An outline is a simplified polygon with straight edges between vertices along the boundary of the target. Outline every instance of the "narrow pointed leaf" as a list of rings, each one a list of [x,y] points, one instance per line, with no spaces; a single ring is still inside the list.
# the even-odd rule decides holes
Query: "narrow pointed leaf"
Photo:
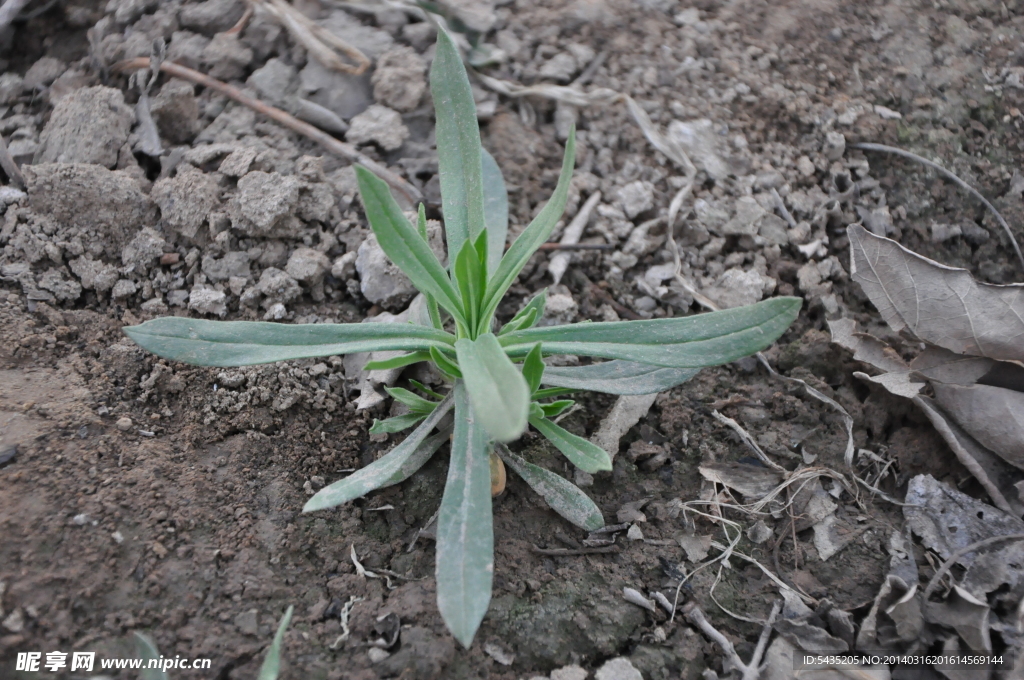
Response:
[[[502,258],[497,269],[490,277],[487,303],[484,309],[484,316],[492,314],[510,286],[531,257],[548,238],[564,211],[575,162],[575,127],[567,140],[561,173],[555,190],[545,206],[537,216],[519,236]]]
[[[576,526],[588,531],[594,531],[604,526],[604,518],[599,508],[582,490],[564,478],[550,471],[526,461],[503,445],[495,447],[498,454],[534,491],[540,495],[555,512]]]
[[[303,512],[310,512],[332,507],[362,496],[373,490],[396,483],[394,479],[409,459],[423,454],[418,449],[434,428],[453,406],[453,399],[447,397],[405,440],[383,457],[343,479],[326,487],[309,499],[303,508]]]
[[[161,656],[153,640],[148,636],[138,632],[134,632],[133,636],[136,652],[143,661],[142,665],[143,669],[140,673],[140,680],[168,680],[168,675],[165,670],[158,668],[146,668],[151,660],[159,660]]]
[[[484,149],[481,149],[484,202],[484,216],[488,237],[488,272],[496,271],[505,248],[509,220],[508,197],[506,186],[500,169],[492,155]]]
[[[401,432],[416,424],[425,418],[426,414],[412,413],[392,417],[382,420],[375,419],[372,425],[369,429],[369,434],[387,434]]]
[[[425,240],[407,219],[394,199],[387,184],[362,166],[356,165],[355,171],[365,212],[381,247],[395,265],[406,274],[418,290],[433,297],[438,303],[458,319],[464,319],[458,293],[440,262]]]
[[[388,394],[401,403],[407,406],[414,412],[422,414],[428,414],[433,411],[437,404],[422,397],[404,388],[392,387],[384,387]]]
[[[291,604],[287,609],[280,623],[272,643],[267,653],[267,655],[261,667],[257,680],[277,680],[280,668],[281,652],[285,633],[290,623],[294,608]]]
[[[266,322],[231,321],[227,322],[179,317],[163,317],[123,329],[128,336],[143,348],[164,358],[197,365],[216,366],[240,366],[311,357],[389,350],[426,350],[432,347],[450,347],[454,337],[447,333],[427,327],[411,324],[373,323],[339,324],[282,324]]]
[[[606,451],[589,441],[567,431],[546,418],[532,415],[528,421],[539,431],[564,455],[578,468],[585,472],[592,473],[612,470],[611,459]]]
[[[445,395],[439,393],[431,389],[422,383],[413,379],[409,379],[409,383],[416,389],[426,394],[439,400],[443,399]]]
[[[466,648],[470,646],[489,605],[493,573],[493,536],[488,435],[469,403],[468,391],[463,381],[457,381],[453,390],[455,397],[455,427],[448,475],[437,522],[436,574],[438,607],[447,626],[455,638]]]
[[[576,401],[570,400],[560,400],[545,404],[540,404],[543,413],[546,418],[554,418],[563,413],[574,405]]]
[[[555,367],[546,367],[542,383],[548,385],[621,395],[633,395],[650,394],[667,390],[686,382],[699,372],[700,368],[669,368],[620,360],[614,360],[583,366]]]
[[[532,327],[543,314],[545,308],[547,289],[545,288],[536,295],[500,330],[499,335],[504,335],[516,330],[524,330]]]
[[[520,436],[526,427],[530,392],[526,381],[518,369],[506,355],[493,334],[487,332],[474,340],[462,339],[456,342],[456,351],[459,363],[474,412],[480,422],[495,440],[503,442],[511,441]]]
[[[430,356],[428,351],[419,351],[383,360],[376,360],[367,362],[364,366],[364,370],[368,371],[375,370],[387,370],[402,367],[421,362],[430,360]]]
[[[481,259],[479,250],[474,242],[466,241],[456,258],[453,270],[455,280],[461,296],[467,324],[472,328],[476,328],[480,320],[479,313],[486,287],[486,275],[485,260]],[[486,234],[481,234],[478,238],[486,249]]]
[[[437,303],[433,296],[429,294],[424,294],[425,302],[430,323],[434,328],[443,329],[443,324],[439,312]],[[428,241],[428,235],[426,222],[425,207],[423,203],[420,203],[418,208],[417,223],[417,230],[424,241]]]
[[[555,387],[553,388],[545,388],[537,390],[532,394],[532,399],[536,401],[542,399],[561,396],[573,393],[579,390],[567,388]]]
[[[430,352],[431,358],[440,370],[455,378],[461,378],[462,374],[458,364],[453,361],[445,354],[435,347],[430,347]]]
[[[585,323],[532,329],[510,333],[500,338],[505,351],[514,356],[524,356],[536,341],[542,342],[545,354],[562,354],[585,355],[678,368],[695,368],[724,364],[760,351],[772,344],[791,324],[799,312],[802,300],[798,298],[779,297],[749,306],[683,318],[604,323]]]
[[[480,135],[473,95],[466,71],[457,47],[445,30],[441,29],[438,33],[435,55],[430,72],[430,83],[435,109],[436,128],[435,132],[444,220],[449,254],[459,253],[464,243],[476,237],[485,228],[484,203]]]
[[[545,368],[542,358],[541,347],[539,342],[528,354],[523,364],[522,373],[527,382],[531,396],[539,388]]]

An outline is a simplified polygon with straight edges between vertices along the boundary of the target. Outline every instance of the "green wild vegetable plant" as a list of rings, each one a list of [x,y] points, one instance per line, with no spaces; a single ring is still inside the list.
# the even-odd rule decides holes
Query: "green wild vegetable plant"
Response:
[[[618,394],[657,393],[687,381],[702,367],[724,364],[767,348],[791,325],[801,306],[800,298],[778,297],[747,307],[680,318],[535,327],[545,308],[545,292],[534,297],[507,323],[496,329],[495,310],[526,263],[550,235],[566,204],[575,155],[575,133],[569,134],[558,184],[546,206],[505,251],[509,207],[503,177],[493,158],[482,148],[475,108],[466,69],[451,38],[441,30],[429,78],[436,112],[436,137],[445,232],[450,265],[446,268],[427,244],[425,209],[420,205],[415,225],[405,216],[383,181],[361,166],[355,167],[364,211],[382,249],[424,295],[425,309],[419,322],[294,325],[260,322],[225,322],[166,317],[124,329],[142,347],[165,358],[206,366],[237,366],[360,352],[404,351],[398,358],[367,363],[369,369],[393,368],[430,361],[448,381],[440,393],[410,380],[413,389],[389,388],[389,394],[409,408],[409,413],[374,423],[371,433],[413,431],[384,457],[319,491],[305,504],[304,513],[331,508],[412,476],[450,437],[452,443],[448,473],[437,521],[436,566],[438,608],[451,633],[468,648],[489,606],[494,568],[489,455],[497,454],[563,517],[587,531],[604,526],[601,510],[582,491],[562,477],[522,459],[505,447],[532,425],[578,468],[591,474],[612,469],[609,453],[560,427],[554,419],[574,404],[564,397],[576,389]],[[579,355],[610,360],[585,366],[545,367],[544,356]]]

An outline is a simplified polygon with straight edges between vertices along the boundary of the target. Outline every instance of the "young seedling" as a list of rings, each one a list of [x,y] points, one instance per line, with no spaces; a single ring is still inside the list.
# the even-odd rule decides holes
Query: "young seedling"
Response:
[[[436,132],[444,225],[451,266],[446,268],[427,244],[425,212],[421,204],[415,225],[405,216],[384,182],[360,165],[356,169],[363,208],[381,247],[424,296],[426,310],[422,323],[373,323],[294,325],[258,322],[224,322],[168,317],[124,329],[142,347],[162,357],[198,365],[237,366],[360,352],[405,351],[399,358],[367,364],[373,370],[431,361],[448,382],[442,394],[413,382],[419,393],[395,387],[388,392],[409,408],[409,414],[375,422],[370,432],[397,432],[416,426],[404,441],[382,458],[320,491],[305,504],[304,513],[331,508],[412,476],[447,440],[452,439],[448,473],[437,521],[436,566],[438,608],[451,633],[468,648],[490,604],[493,569],[491,458],[495,452],[564,518],[589,531],[605,524],[600,510],[582,491],[559,475],[525,461],[504,447],[532,425],[578,468],[591,474],[612,469],[607,452],[557,425],[553,419],[574,404],[563,396],[577,389],[619,394],[657,393],[687,381],[701,368],[730,362],[768,347],[790,326],[802,305],[799,298],[780,297],[742,308],[681,318],[535,327],[545,308],[545,292],[538,294],[504,325],[496,329],[495,310],[534,252],[548,239],[565,206],[575,158],[575,133],[569,134],[558,184],[547,205],[505,251],[509,207],[503,179],[495,161],[482,147],[470,83],[454,42],[441,30],[429,80],[436,109]],[[546,367],[543,358],[552,355],[588,356],[611,360],[577,367]]]

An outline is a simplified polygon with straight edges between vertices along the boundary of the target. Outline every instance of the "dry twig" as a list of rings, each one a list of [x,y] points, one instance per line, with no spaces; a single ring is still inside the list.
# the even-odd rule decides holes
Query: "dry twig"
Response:
[[[732,643],[707,620],[698,606],[691,602],[684,606],[683,610],[688,621],[700,630],[709,639],[716,643],[721,649],[726,658],[725,668],[740,670],[741,680],[758,680],[761,672],[761,661],[764,655],[774,622],[781,611],[782,605],[781,601],[776,601],[773,606],[768,618],[764,623],[758,642],[749,663],[744,663],[736,651]]]
[[[338,140],[319,129],[277,108],[266,104],[221,81],[179,64],[164,61],[160,65],[160,70],[168,74],[212,89],[266,116],[292,130],[299,133],[320,144],[329,151],[350,161],[360,163],[376,174],[398,192],[407,203],[407,207],[412,207],[422,200],[421,192],[402,178],[385,167],[361,153],[354,147]],[[116,63],[112,70],[122,73],[150,67],[150,58],[142,57]]]
[[[923,595],[923,599],[926,603],[930,595],[934,592],[943,576],[949,571],[959,558],[971,552],[987,546],[1006,541],[1019,541],[1024,540],[1024,534],[1018,533],[992,537],[975,542],[956,551],[946,559],[930,580],[925,589]]]
[[[284,0],[248,0],[252,5],[265,11],[272,16],[287,29],[294,39],[299,43],[325,67],[341,72],[357,75],[363,74],[370,65],[370,61],[363,52],[312,21]],[[356,64],[348,64],[341,60],[336,52],[340,52]]]

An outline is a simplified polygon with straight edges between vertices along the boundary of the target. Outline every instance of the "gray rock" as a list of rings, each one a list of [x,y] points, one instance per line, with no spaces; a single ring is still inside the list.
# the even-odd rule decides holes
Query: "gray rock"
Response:
[[[72,301],[77,299],[81,295],[82,287],[77,281],[67,279],[59,269],[51,268],[40,276],[38,282],[39,287],[52,293],[58,301]]]
[[[8,152],[17,165],[21,166],[30,163],[39,149],[39,143],[28,137],[25,138],[13,139],[7,144]]]
[[[0,75],[0,105],[6,106],[15,103],[24,88],[24,83],[22,77],[15,73],[7,72]]]
[[[168,292],[167,297],[167,301],[169,305],[177,307],[186,307],[189,296],[189,291],[180,289],[178,290],[173,290]]]
[[[189,31],[177,31],[173,34],[167,50],[167,60],[175,62],[192,69],[199,69],[201,56],[210,41],[208,37]]]
[[[301,288],[296,280],[283,271],[270,267],[263,271],[260,279],[254,288],[256,292],[264,297],[262,305],[267,308],[276,303],[285,304],[301,296]]]
[[[642,675],[632,664],[626,657],[618,657],[608,661],[604,664],[596,671],[595,680],[644,680]]]
[[[728,153],[725,147],[725,138],[715,133],[713,121],[707,119],[699,119],[686,122],[675,120],[670,123],[667,130],[669,138],[680,145],[698,169],[703,170],[710,177],[717,180],[726,178],[730,173],[728,162]]]
[[[426,62],[410,47],[399,45],[389,50],[379,58],[372,76],[373,94],[377,102],[398,111],[406,112],[411,111],[417,107],[427,86],[426,73]]]
[[[347,141],[354,144],[363,144],[374,142],[378,144],[387,151],[398,149],[409,135],[409,131],[402,121],[401,116],[398,112],[386,107],[374,104],[369,106],[366,110],[353,118],[346,136]]]
[[[763,216],[759,221],[757,227],[757,233],[770,244],[775,245],[784,246],[789,243],[788,226],[785,220],[774,214],[769,213]]]
[[[826,138],[823,144],[822,152],[828,160],[834,162],[840,160],[845,153],[846,147],[846,140],[842,133],[835,131],[831,131],[826,134]]]
[[[292,176],[283,176],[275,172],[269,173],[254,171],[248,173],[238,181],[238,193],[235,199],[238,214],[244,219],[233,225],[249,235],[258,236],[271,234],[281,221],[294,214],[299,200],[299,193],[302,183]]]
[[[53,163],[91,163],[110,168],[116,167],[119,149],[127,142],[134,115],[132,108],[125,104],[121,91],[113,88],[97,86],[76,90],[58,101],[40,137],[40,146],[34,160],[34,164]]]
[[[258,610],[252,609],[238,614],[234,619],[234,623],[241,633],[247,635],[254,636],[258,636]]]
[[[578,66],[576,59],[572,54],[566,52],[562,52],[555,55],[541,66],[538,73],[541,78],[555,80],[562,83],[568,82],[577,70]]]
[[[570,295],[559,293],[547,295],[545,303],[545,308],[541,319],[537,322],[537,326],[551,326],[571,324],[578,312],[578,305],[574,299]]]
[[[349,126],[335,113],[326,107],[306,99],[299,98],[294,101],[295,113],[296,117],[325,131],[342,136],[347,131]]]
[[[257,90],[263,100],[280,107],[284,105],[297,87],[297,71],[291,66],[277,58],[272,58],[262,67],[254,71],[247,81],[247,85]]]
[[[371,302],[387,308],[395,308],[403,305],[414,296],[417,291],[405,274],[391,262],[379,245],[376,236],[370,234],[359,247],[354,265],[360,277],[360,289],[364,297]]]
[[[222,281],[229,280],[233,277],[241,278],[243,282],[250,277],[250,258],[247,252],[234,251],[227,253],[219,259],[209,254],[203,257],[201,267],[204,274],[212,281]]]
[[[300,195],[297,207],[297,214],[302,220],[311,221],[328,222],[332,207],[334,208],[336,201],[332,188],[326,183],[316,182],[307,184],[300,190]]]
[[[333,10],[327,18],[316,22],[322,27],[342,40],[355,47],[372,60],[375,60],[394,45],[394,38],[386,31],[368,26],[343,10]]]
[[[242,77],[254,58],[253,51],[240,41],[236,36],[225,33],[217,33],[203,50],[201,58],[201,62],[208,67],[207,72],[210,76],[224,81],[234,80]]]
[[[226,295],[224,292],[213,289],[197,286],[192,289],[189,294],[188,308],[202,314],[212,315],[223,317],[227,314]]]
[[[241,177],[248,173],[252,167],[257,155],[257,150],[252,147],[246,146],[233,151],[223,160],[217,170],[228,177]]]
[[[157,95],[151,102],[151,113],[161,135],[174,144],[184,144],[190,142],[199,131],[199,106],[192,84],[179,79],[172,79],[163,85]]]
[[[140,189],[135,180],[125,172],[113,172],[99,165],[80,163],[76,164],[44,164],[25,166],[23,172],[25,176],[30,205],[36,211],[81,232],[80,236],[99,242],[110,254],[116,256],[127,241],[143,224],[152,223],[155,217],[152,202]]]
[[[639,214],[651,209],[654,203],[654,186],[649,182],[638,180],[625,185],[616,194],[619,206],[629,219],[633,219]]]
[[[959,225],[944,223],[932,223],[930,228],[931,234],[931,241],[934,243],[941,243],[951,239],[962,235],[962,231]]]
[[[331,265],[330,261],[324,253],[307,247],[300,247],[293,252],[289,259],[285,269],[286,273],[307,286],[314,301],[322,301],[325,296],[323,286],[323,279]]]
[[[182,27],[210,36],[225,31],[233,26],[241,17],[245,8],[244,3],[240,0],[209,0],[199,3],[185,5],[179,13],[179,20]]]
[[[151,192],[151,197],[161,209],[163,224],[173,231],[182,235],[189,239],[194,239],[211,212],[220,205],[220,189],[215,179],[199,170],[186,166],[173,177],[159,180],[155,183]]]
[[[111,294],[112,298],[116,300],[122,300],[134,294],[137,290],[137,286],[135,282],[129,279],[119,279],[113,287]]]
[[[121,255],[122,262],[128,271],[133,271],[137,273],[143,273],[148,270],[155,260],[163,254],[166,243],[160,234],[152,228],[145,227],[124,247]]]
[[[721,232],[725,235],[755,235],[758,231],[758,222],[767,213],[752,196],[743,196],[737,200],[735,208],[736,212],[732,219],[721,227]]]
[[[355,265],[357,254],[355,251],[349,251],[336,259],[332,265],[331,270],[331,276],[340,281],[346,281],[354,277],[356,273]]]
[[[446,6],[454,10],[456,16],[471,30],[484,34],[489,32],[496,25],[497,19],[494,7],[496,3],[492,0],[446,0]]]
[[[111,290],[119,278],[118,269],[112,266],[92,259],[87,256],[83,256],[69,261],[69,266],[72,272],[79,278],[83,288],[93,290],[101,294]]]
[[[367,73],[359,76],[334,71],[322,65],[314,59],[310,59],[300,73],[300,96],[329,110],[342,119],[349,119],[365,110],[372,102],[370,77]]]
[[[771,292],[775,286],[775,281],[769,277],[765,277],[753,270],[745,271],[738,268],[730,268],[723,273],[714,284],[703,291],[705,295],[724,309],[753,304],[761,300],[766,292]]]
[[[25,88],[41,90],[53,83],[67,68],[66,64],[60,60],[52,57],[42,57],[33,64],[25,73],[23,84]]]

